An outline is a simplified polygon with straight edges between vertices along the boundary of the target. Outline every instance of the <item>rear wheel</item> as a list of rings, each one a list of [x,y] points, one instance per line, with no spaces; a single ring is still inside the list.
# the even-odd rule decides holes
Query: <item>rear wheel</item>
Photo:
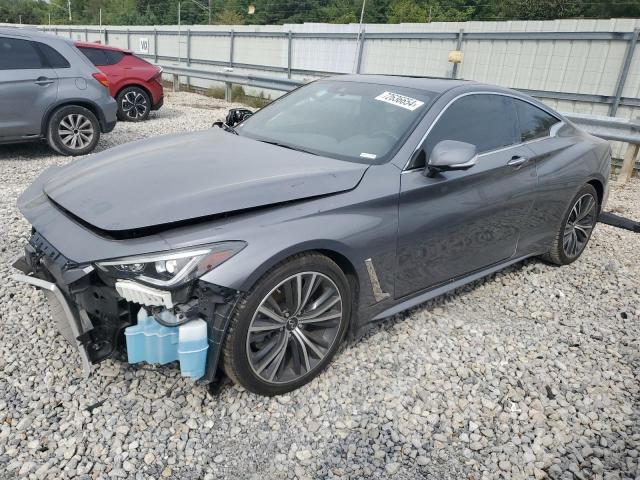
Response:
[[[54,112],[50,118],[47,130],[47,140],[50,146],[60,154],[74,156],[87,154],[94,150],[100,138],[100,128],[99,123],[95,115],[89,110],[81,106],[69,105],[61,108]]]
[[[233,315],[224,346],[224,370],[231,379],[252,392],[264,395],[274,395],[288,392],[306,384],[319,374],[335,354],[346,331],[350,312],[350,293],[347,280],[339,267],[331,260],[319,254],[305,254],[288,260],[268,272],[242,300]]]
[[[124,121],[130,121],[134,122],[143,121],[147,119],[149,115],[151,107],[149,95],[142,88],[132,86],[124,88],[118,95],[117,98],[118,110],[117,115],[119,120]]]
[[[552,263],[559,265],[567,265],[578,259],[586,247],[597,221],[599,209],[597,192],[591,184],[585,184],[571,201],[569,207],[564,216],[551,248],[544,258]]]

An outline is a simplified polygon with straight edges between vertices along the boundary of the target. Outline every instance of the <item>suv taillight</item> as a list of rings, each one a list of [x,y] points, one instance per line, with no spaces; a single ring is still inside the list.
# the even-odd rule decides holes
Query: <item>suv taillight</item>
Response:
[[[93,76],[97,81],[107,88],[109,88],[109,82],[105,74],[100,72],[96,73],[94,73]]]

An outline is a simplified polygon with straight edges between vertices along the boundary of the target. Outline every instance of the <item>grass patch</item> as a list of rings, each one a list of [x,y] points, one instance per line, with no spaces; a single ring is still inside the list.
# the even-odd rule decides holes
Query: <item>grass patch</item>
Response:
[[[267,96],[261,91],[259,96],[253,96],[247,95],[244,89],[241,85],[233,85],[231,92],[231,101],[237,103],[241,103],[247,106],[260,109],[269,104],[272,100],[270,96]],[[224,99],[225,97],[225,87],[217,86],[219,87],[210,87],[205,91],[205,95],[213,98]]]

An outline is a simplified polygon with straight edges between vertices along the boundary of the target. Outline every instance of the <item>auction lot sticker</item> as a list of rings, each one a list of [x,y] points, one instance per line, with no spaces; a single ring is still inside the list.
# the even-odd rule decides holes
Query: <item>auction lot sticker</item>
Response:
[[[393,105],[413,111],[415,110],[424,104],[424,102],[405,96],[391,92],[386,91],[374,98],[377,100],[389,103]]]

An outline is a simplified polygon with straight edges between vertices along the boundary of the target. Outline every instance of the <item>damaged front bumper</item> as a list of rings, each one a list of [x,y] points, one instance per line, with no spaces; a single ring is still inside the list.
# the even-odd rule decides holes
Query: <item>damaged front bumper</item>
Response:
[[[89,376],[92,370],[92,366],[86,349],[81,340],[82,336],[87,330],[87,325],[82,323],[78,309],[72,304],[69,303],[64,295],[55,283],[49,282],[39,278],[22,274],[15,274],[11,277],[17,281],[27,283],[43,290],[49,304],[52,317],[57,324],[59,332],[72,344],[76,346],[80,355],[83,371],[85,378]]]
[[[239,296],[238,292],[197,280],[173,290],[156,289],[133,281],[109,278],[91,265],[78,265],[61,254],[35,231],[25,248],[25,255],[14,263],[14,267],[23,272],[12,277],[17,281],[26,283],[42,290],[49,303],[52,317],[55,321],[59,332],[78,350],[84,375],[89,376],[94,365],[106,359],[155,362],[160,358],[168,361],[179,360],[184,374],[182,360],[191,356],[177,355],[180,324],[183,331],[192,333],[194,329],[186,329],[183,325],[206,326],[206,343],[199,358],[205,362],[204,368],[190,369],[199,372],[196,377],[193,373],[185,375],[209,383],[217,378],[218,363],[230,316]],[[169,326],[161,320],[167,316],[181,321]],[[189,335],[185,333],[185,341],[180,340],[180,346],[191,345]],[[165,352],[174,348],[175,358]],[[132,352],[128,352],[127,343],[129,339]],[[158,335],[158,329],[162,330],[164,336]],[[204,328],[197,329],[201,333]]]

